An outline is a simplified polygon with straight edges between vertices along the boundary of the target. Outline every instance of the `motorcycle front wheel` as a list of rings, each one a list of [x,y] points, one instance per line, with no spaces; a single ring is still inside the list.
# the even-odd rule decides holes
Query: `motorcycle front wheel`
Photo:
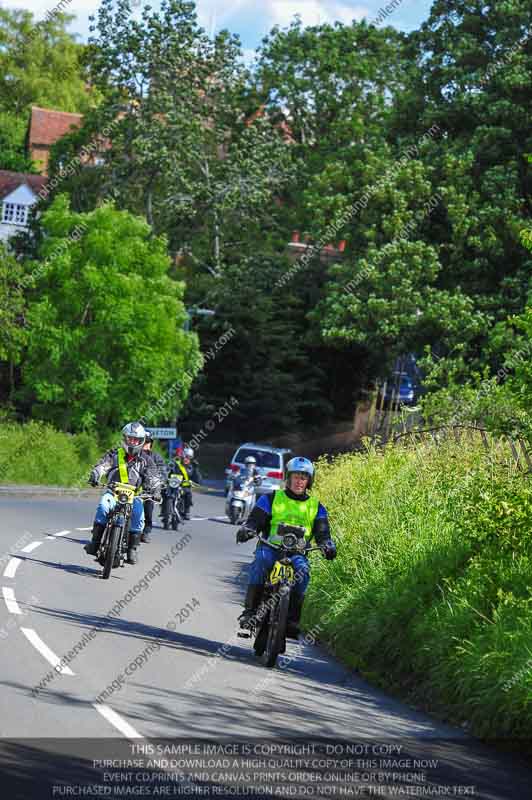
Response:
[[[163,526],[165,530],[169,530],[170,526],[170,521],[172,517],[172,500],[169,498],[165,498],[162,508],[162,516]]]
[[[109,578],[114,562],[122,532],[122,527],[119,525],[114,525],[109,537],[102,578],[106,579]]]
[[[279,592],[276,603],[270,613],[265,647],[263,652],[260,657],[262,665],[268,668],[274,667],[276,663],[278,655],[283,651],[283,647],[285,642],[288,616],[289,600],[289,592]]]

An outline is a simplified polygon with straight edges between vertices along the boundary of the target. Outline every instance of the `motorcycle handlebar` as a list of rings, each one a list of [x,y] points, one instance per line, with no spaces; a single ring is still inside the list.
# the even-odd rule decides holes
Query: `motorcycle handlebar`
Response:
[[[267,540],[263,539],[264,543],[273,548],[280,550],[284,549],[284,545],[278,545],[271,543]],[[322,551],[322,547],[319,546],[309,547],[309,548],[305,549],[305,554],[318,550]],[[260,533],[259,533],[250,529],[245,528],[247,531],[255,533],[253,538],[261,539]]]
[[[151,500],[155,503],[159,504],[162,503],[162,499],[160,500],[155,500],[151,494],[146,493],[142,493],[134,497],[143,500]],[[112,491],[119,485],[119,482],[110,482],[104,487]]]

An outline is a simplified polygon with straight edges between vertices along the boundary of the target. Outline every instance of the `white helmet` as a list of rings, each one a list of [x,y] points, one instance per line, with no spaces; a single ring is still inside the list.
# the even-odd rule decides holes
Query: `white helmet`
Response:
[[[133,422],[125,425],[122,430],[123,446],[124,450],[130,455],[136,455],[141,452],[146,439],[146,432],[143,426],[140,422]]]
[[[299,472],[306,473],[309,477],[308,488],[311,489],[314,477],[314,467],[312,463],[309,459],[302,457],[295,457],[288,462],[286,466],[286,471],[287,483],[289,480],[291,472]]]
[[[194,457],[194,450],[190,447],[185,447],[183,451],[183,456],[193,459]]]

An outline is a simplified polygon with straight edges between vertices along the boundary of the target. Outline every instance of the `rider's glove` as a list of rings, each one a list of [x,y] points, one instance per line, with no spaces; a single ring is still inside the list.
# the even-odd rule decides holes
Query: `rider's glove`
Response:
[[[153,501],[156,503],[160,503],[162,499],[161,495],[157,493],[152,496]]]
[[[98,486],[99,482],[99,477],[98,473],[94,470],[92,470],[89,477],[88,482],[91,486],[95,487]]]
[[[327,560],[332,560],[336,557],[337,553],[336,546],[332,540],[327,540],[321,547],[322,552],[324,556]]]
[[[238,530],[236,536],[236,543],[242,543],[246,542],[251,539],[256,535],[256,532],[248,528],[243,527]]]

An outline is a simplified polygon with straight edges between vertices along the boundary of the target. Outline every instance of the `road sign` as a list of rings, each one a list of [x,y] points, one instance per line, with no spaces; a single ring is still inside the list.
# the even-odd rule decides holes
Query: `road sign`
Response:
[[[150,427],[149,429],[154,439],[175,439],[177,433],[175,427]]]

